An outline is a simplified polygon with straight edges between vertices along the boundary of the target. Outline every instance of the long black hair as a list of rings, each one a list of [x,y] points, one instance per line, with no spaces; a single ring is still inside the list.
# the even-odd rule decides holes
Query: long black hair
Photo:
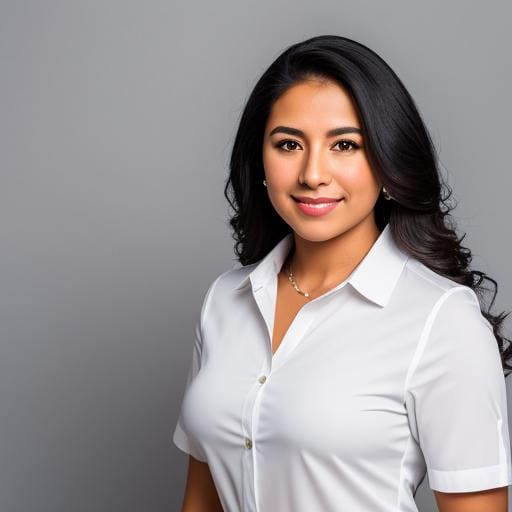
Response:
[[[512,369],[507,360],[511,357],[512,342],[501,334],[502,322],[510,313],[490,314],[498,288],[496,281],[483,272],[470,269],[471,251],[460,244],[466,236],[457,237],[455,224],[449,212],[455,208],[447,203],[453,192],[440,176],[436,150],[414,101],[397,75],[381,57],[364,45],[348,38],[334,35],[320,35],[290,46],[267,68],[252,90],[241,116],[230,159],[230,173],[223,192],[234,212],[228,221],[234,232],[236,257],[242,265],[254,263],[266,255],[291,229],[275,211],[262,184],[264,173],[262,157],[263,134],[272,105],[289,87],[308,79],[330,80],[342,85],[351,97],[359,117],[369,163],[393,199],[385,201],[381,194],[375,205],[376,226],[381,230],[388,224],[395,243],[404,251],[434,271],[474,290],[480,302],[482,313],[492,326],[499,348],[504,371]],[[483,285],[484,280],[490,282],[494,288],[490,307],[482,309],[484,291],[490,291]]]

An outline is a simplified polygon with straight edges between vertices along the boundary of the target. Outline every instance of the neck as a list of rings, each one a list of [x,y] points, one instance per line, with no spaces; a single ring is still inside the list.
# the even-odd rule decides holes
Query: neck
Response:
[[[294,276],[303,291],[312,291],[328,287],[334,283],[341,282],[348,277],[369,251],[381,233],[379,232],[372,215],[370,218],[331,239],[323,241],[313,241],[307,240],[294,233],[294,244],[284,265],[290,266]]]

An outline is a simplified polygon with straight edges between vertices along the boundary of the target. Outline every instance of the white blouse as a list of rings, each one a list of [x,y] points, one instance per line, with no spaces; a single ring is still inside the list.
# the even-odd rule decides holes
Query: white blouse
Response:
[[[191,362],[179,417],[172,438],[177,447],[209,466],[223,509],[228,512],[340,512],[418,512],[413,495],[427,473],[430,489],[448,492],[478,491],[512,484],[512,471],[505,382],[498,347],[490,324],[481,313],[475,291],[440,275],[398,249],[387,225],[368,253],[345,281],[301,307],[273,356],[271,348],[278,274],[293,242],[292,233],[285,236],[262,260],[246,266],[229,268],[209,285],[195,329]]]

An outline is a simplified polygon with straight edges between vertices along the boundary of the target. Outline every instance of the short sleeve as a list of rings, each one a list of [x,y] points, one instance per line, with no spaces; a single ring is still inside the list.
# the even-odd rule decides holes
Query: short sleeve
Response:
[[[464,286],[457,286],[445,292],[435,305],[427,320],[407,376],[405,390],[405,400],[411,431],[424,456],[430,488],[441,492],[467,492],[507,486],[512,483],[512,473],[505,379],[499,349],[491,325],[481,312],[477,296],[471,288]]]
[[[201,310],[199,317],[195,324],[192,342],[192,356],[186,379],[185,388],[178,418],[173,435],[173,442],[179,449],[191,455],[202,462],[206,462],[206,458],[199,446],[194,441],[185,428],[183,421],[183,403],[189,387],[201,368],[202,338],[203,323],[207,308],[214,288],[218,280],[222,276],[218,276],[213,283],[210,284],[203,299]]]

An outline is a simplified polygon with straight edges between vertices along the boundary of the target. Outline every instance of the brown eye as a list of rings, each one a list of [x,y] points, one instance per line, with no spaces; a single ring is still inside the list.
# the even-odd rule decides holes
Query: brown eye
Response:
[[[341,145],[342,149],[340,150],[343,152],[351,151],[351,149],[354,150],[358,149],[360,146],[356,143],[353,141],[344,139],[339,141],[334,146]]]
[[[298,145],[297,141],[291,140],[284,140],[277,143],[275,147],[282,149],[284,151],[288,152],[292,152],[297,147],[291,147],[287,145]],[[285,149],[285,146],[287,146],[287,149]]]

